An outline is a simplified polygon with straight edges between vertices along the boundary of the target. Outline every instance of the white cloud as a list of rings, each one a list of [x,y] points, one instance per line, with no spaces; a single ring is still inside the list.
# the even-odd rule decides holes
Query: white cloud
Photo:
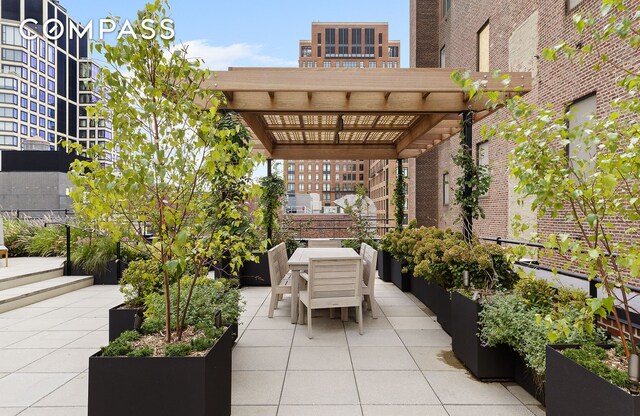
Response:
[[[297,61],[293,61],[261,54],[262,46],[244,43],[239,43],[226,46],[220,46],[210,45],[207,40],[194,40],[183,43],[188,47],[188,57],[201,59],[207,67],[213,70],[225,70],[229,67],[238,66],[256,66],[279,67],[297,67]]]

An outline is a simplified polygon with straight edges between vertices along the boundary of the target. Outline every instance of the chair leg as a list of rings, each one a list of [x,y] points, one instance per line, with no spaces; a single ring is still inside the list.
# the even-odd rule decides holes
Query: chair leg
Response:
[[[368,302],[370,307],[372,318],[376,319],[378,318],[378,314],[376,309],[377,305],[377,304],[374,297],[371,295],[369,295],[369,302]]]
[[[357,311],[356,312],[358,320],[359,326],[359,331],[360,335],[363,335],[363,322],[362,309],[362,305],[361,305],[357,307]]]
[[[347,320],[348,322],[348,308],[344,307],[342,308],[341,309],[341,320],[346,322]]]
[[[274,309],[277,307],[278,299],[278,297],[279,295],[272,291],[270,303],[268,318],[273,318]]]
[[[311,339],[313,338],[312,329],[312,314],[313,310],[312,309],[308,309],[307,311],[308,327],[307,332],[308,330],[308,338]]]
[[[329,317],[330,319],[334,319],[335,315],[334,310],[334,308],[329,308]]]

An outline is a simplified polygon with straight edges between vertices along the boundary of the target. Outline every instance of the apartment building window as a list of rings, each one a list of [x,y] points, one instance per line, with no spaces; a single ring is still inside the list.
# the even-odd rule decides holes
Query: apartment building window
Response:
[[[2,51],[2,59],[8,61],[27,63],[27,55],[25,52],[17,50],[3,48]]]
[[[328,173],[324,173],[323,176],[323,181],[328,181],[332,180],[330,178],[330,174]]]
[[[326,28],[325,31],[325,44],[326,42],[325,51],[325,55],[329,57],[333,57],[336,53],[335,48],[336,39],[335,38],[335,28]]]
[[[319,185],[317,182],[315,185],[315,190],[318,191],[319,189]]]
[[[310,58],[311,58],[312,54],[312,50],[311,46],[305,46],[301,47],[301,57]]]
[[[381,31],[378,35],[378,43],[381,44],[383,43],[383,35]]]
[[[584,0],[566,0],[566,12],[569,12],[579,5]]]
[[[338,57],[344,57],[348,56],[349,52],[348,44],[349,36],[349,28],[338,28]]]
[[[299,183],[298,188],[299,191],[304,191],[304,183]]]
[[[318,44],[322,44],[322,36],[320,32],[318,32],[317,35],[317,42]]]
[[[354,55],[358,56],[362,54],[362,29],[360,28],[353,28],[352,31],[352,49],[351,53]]]
[[[479,31],[477,37],[478,68],[478,71],[483,72],[489,72],[490,70],[489,54],[490,42],[490,26],[488,21]]]
[[[295,192],[295,183],[289,183],[287,186],[288,191],[291,192]]]
[[[399,47],[397,46],[390,46],[388,49],[389,57],[392,58],[398,58],[399,56]]]
[[[295,172],[295,164],[293,163],[289,163],[288,162],[287,167],[288,172]]]
[[[6,45],[19,46],[24,46],[24,42],[18,27],[3,25],[2,28],[2,44]]]
[[[304,181],[304,174],[300,173],[298,176],[298,180],[300,181]]]
[[[323,164],[323,172],[330,172],[331,170],[331,165],[329,164]]]
[[[377,65],[376,61],[369,61],[368,65],[370,69],[371,68],[376,68],[377,66]]]
[[[440,50],[439,55],[439,64],[440,68],[446,68],[446,50],[444,45]]]
[[[317,57],[320,58],[322,54],[322,51],[321,46],[317,46]]]
[[[291,182],[295,181],[295,174],[289,173],[287,177],[287,180]]]
[[[450,194],[449,177],[449,173],[444,173],[443,176],[443,205],[449,205],[450,201]]]
[[[442,16],[440,17],[444,18],[446,17],[451,7],[451,0],[441,0],[442,10]]]
[[[336,68],[340,68],[340,61],[336,61],[335,66]]]
[[[310,191],[312,190],[312,185],[313,184],[309,183],[307,185],[307,190]]]
[[[590,116],[596,114],[596,106],[597,102],[595,93],[574,101],[568,107],[569,116],[568,119],[568,128],[571,130],[582,127],[589,120]],[[594,144],[588,145],[578,138],[567,145],[567,153],[569,157],[575,160],[587,161],[591,159],[595,152]]]
[[[375,29],[373,28],[365,28],[365,48],[364,52],[366,57],[373,57],[375,53]]]
[[[331,61],[324,61],[323,66],[325,68],[331,68]]]
[[[381,58],[382,58],[383,54],[382,56],[383,49],[382,46],[379,46],[378,49],[378,57]]]
[[[310,181],[312,180],[312,175],[310,172],[307,176],[307,180]]]

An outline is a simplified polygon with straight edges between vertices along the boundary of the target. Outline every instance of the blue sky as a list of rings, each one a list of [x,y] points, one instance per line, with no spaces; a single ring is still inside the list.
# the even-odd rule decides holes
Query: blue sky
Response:
[[[390,39],[401,40],[401,65],[408,68],[409,56],[409,0],[396,1],[384,0],[325,0],[317,1],[293,0],[250,0],[220,1],[190,0],[186,1],[170,0],[172,17],[176,24],[176,37],[179,42],[190,44],[190,54],[201,57],[213,69],[225,69],[230,66],[297,66],[299,39],[310,39],[311,22],[316,21],[380,21],[389,23]],[[91,19],[97,20],[111,14],[133,20],[138,10],[147,2],[143,0],[113,0],[102,2],[82,0],[61,0],[61,4],[68,9],[69,15],[82,24]]]

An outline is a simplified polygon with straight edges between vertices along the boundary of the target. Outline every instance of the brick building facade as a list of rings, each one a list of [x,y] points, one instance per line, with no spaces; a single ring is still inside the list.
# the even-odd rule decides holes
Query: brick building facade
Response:
[[[418,67],[444,66],[450,68],[482,69],[487,59],[490,69],[532,72],[534,78],[533,89],[525,97],[528,102],[540,104],[552,103],[559,110],[573,105],[587,109],[591,108],[600,116],[606,114],[613,99],[622,95],[624,91],[615,84],[620,75],[610,67],[595,73],[589,60],[581,66],[563,59],[548,61],[542,58],[543,49],[565,41],[576,46],[581,41],[572,22],[572,15],[577,14],[599,16],[600,0],[495,0],[451,1],[412,0],[411,31],[411,63]],[[473,154],[477,161],[479,148],[487,152],[492,181],[488,194],[480,200],[487,217],[474,222],[474,231],[481,236],[513,237],[510,220],[518,213],[542,234],[572,231],[572,224],[561,218],[540,217],[529,209],[517,205],[520,196],[514,194],[514,179],[509,177],[508,159],[513,147],[507,142],[496,140],[484,144],[480,131],[482,125],[497,123],[505,116],[499,112],[475,124],[473,132]],[[453,187],[459,174],[451,159],[459,147],[459,138],[455,136],[416,159],[416,214],[419,224],[459,228],[454,222],[458,212],[452,205],[454,191],[450,189],[450,204],[445,203],[445,180]],[[616,39],[606,46],[609,56],[635,68],[640,68],[640,56],[624,43]],[[621,223],[617,225],[617,233],[621,236],[627,227]],[[481,46],[485,35],[487,41],[485,52]]]

